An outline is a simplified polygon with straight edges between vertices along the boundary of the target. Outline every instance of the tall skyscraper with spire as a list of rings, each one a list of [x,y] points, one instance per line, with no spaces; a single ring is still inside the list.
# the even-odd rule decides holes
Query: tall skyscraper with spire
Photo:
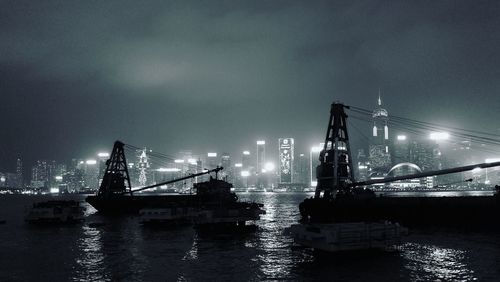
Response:
[[[389,147],[389,133],[388,122],[389,118],[388,111],[382,107],[382,101],[379,89],[378,103],[378,107],[373,111],[372,118],[373,121],[372,134],[369,147],[369,153],[370,167],[371,173],[375,173],[378,175],[382,175],[386,173],[390,169],[391,163],[391,157]]]

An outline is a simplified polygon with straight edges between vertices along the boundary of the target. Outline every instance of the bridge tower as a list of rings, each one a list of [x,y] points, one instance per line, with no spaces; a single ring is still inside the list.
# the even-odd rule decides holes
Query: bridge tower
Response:
[[[117,141],[114,144],[112,152],[109,159],[106,162],[106,169],[104,173],[103,179],[99,188],[98,192],[98,196],[102,196],[107,197],[115,195],[121,195],[125,192],[129,192],[132,196],[132,188],[130,183],[130,179],[128,171],[127,164],[124,151],[124,143]]]
[[[319,156],[320,165],[316,169],[316,174],[318,182],[315,193],[315,198],[333,198],[338,193],[347,193],[349,188],[347,185],[354,182],[352,162],[352,158],[351,154],[346,120],[347,116],[344,109],[349,108],[338,102],[331,104],[330,115],[326,137],[323,148]]]

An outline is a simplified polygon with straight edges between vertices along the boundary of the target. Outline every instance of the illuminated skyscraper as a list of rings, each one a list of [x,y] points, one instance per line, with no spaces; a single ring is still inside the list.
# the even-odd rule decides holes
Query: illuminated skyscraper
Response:
[[[138,182],[139,186],[146,186],[148,183],[148,177],[150,166],[148,159],[147,153],[146,152],[146,148],[142,149],[144,150],[139,150],[138,161],[136,166],[137,166],[139,176],[138,177]]]
[[[294,170],[294,138],[279,138],[279,183],[294,183],[294,174],[293,176]]]
[[[221,175],[222,177],[227,179],[228,182],[233,182],[233,168],[231,165],[231,161],[230,154],[226,153],[223,153],[221,157],[221,165],[223,168]]]
[[[207,152],[207,169],[213,169],[217,167],[218,165],[217,157],[217,153],[213,152],[209,152],[208,154]]]
[[[84,168],[84,175],[85,187],[91,190],[95,190],[98,189],[99,181],[99,167],[97,163],[97,160],[93,159],[90,159],[85,161]]]
[[[364,150],[359,148],[357,156],[357,170],[358,176],[357,174],[358,181],[368,180],[369,176],[369,164],[370,164]]]
[[[48,168],[47,161],[43,160],[38,160],[32,168],[31,178],[31,182],[30,186],[33,188],[40,188],[47,187],[48,185]]]
[[[393,158],[394,164],[404,163],[405,162],[409,162],[410,160],[409,153],[410,155],[410,150],[408,137],[405,135],[399,134],[396,138],[394,142],[394,153]]]
[[[16,162],[16,174],[17,182],[16,186],[19,188],[23,188],[24,187],[23,170],[23,166],[22,161],[19,157]]]
[[[389,118],[387,109],[382,108],[382,103],[381,98],[379,92],[378,104],[378,108],[373,111],[372,117],[373,121],[372,136],[370,141],[369,150],[369,159],[371,168],[371,172],[378,174],[383,174],[387,173],[391,166],[391,157],[389,149],[389,135],[388,120]]]
[[[242,169],[248,171],[250,170],[251,164],[251,156],[249,151],[243,151],[242,156]]]
[[[305,154],[301,153],[302,154],[299,154],[296,163],[296,168],[295,172],[296,178],[295,176],[294,182],[303,184],[308,185],[310,184],[309,173],[309,165],[308,156]]]
[[[260,140],[256,142],[257,146],[256,163],[257,173],[260,173],[265,166],[265,146],[266,142],[264,140]]]
[[[319,157],[320,153],[324,146],[324,143],[320,143],[319,146],[315,146],[311,147],[310,154],[310,159],[309,157],[310,163],[309,169],[310,175],[310,183],[308,183],[311,187],[315,188],[317,185],[316,167],[320,164]]]

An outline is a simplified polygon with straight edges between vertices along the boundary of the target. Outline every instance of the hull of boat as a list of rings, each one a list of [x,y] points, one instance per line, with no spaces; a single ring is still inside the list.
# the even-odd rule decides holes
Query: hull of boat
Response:
[[[363,198],[354,197],[338,198],[330,201],[323,199],[306,199],[300,206],[301,213],[304,220],[314,222],[350,222],[363,221],[374,222],[382,220],[397,222],[404,226],[423,226],[427,225],[446,226],[480,226],[500,228],[500,201],[498,196],[470,196],[468,197],[369,197]]]
[[[195,195],[160,195],[162,196],[150,195],[144,196],[123,196],[106,198],[98,196],[90,196],[86,198],[86,201],[100,213],[107,214],[138,214],[139,210],[149,207],[162,207],[185,206],[195,205],[197,198]]]

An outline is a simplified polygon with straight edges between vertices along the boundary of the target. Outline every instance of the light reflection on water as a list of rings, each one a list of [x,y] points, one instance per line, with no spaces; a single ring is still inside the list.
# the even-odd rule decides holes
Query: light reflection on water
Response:
[[[449,281],[468,281],[477,280],[473,270],[469,269],[466,262],[467,258],[467,254],[465,251],[461,250],[445,248],[434,245],[430,245],[413,243],[407,243],[402,246],[402,252],[401,254],[406,260],[405,268],[409,269],[412,277],[414,281],[434,281],[438,280]]]
[[[37,228],[25,225],[17,211],[22,210],[24,205],[36,199],[27,197],[11,197],[8,202],[0,196],[0,214],[12,215],[0,229],[0,280],[34,281],[38,279],[65,281],[117,280],[134,281],[265,281],[269,280],[300,281],[329,281],[333,280],[354,281],[393,281],[464,280],[496,281],[500,275],[500,245],[498,233],[461,233],[457,231],[413,231],[399,253],[356,254],[352,255],[319,255],[311,250],[294,246],[291,238],[283,234],[283,229],[297,222],[299,218],[298,204],[311,194],[242,193],[238,198],[263,203],[267,212],[258,223],[259,230],[253,234],[212,236],[201,233],[189,227],[168,229],[150,229],[141,227],[137,217],[107,218],[95,214],[89,206],[87,222],[79,226],[64,228]],[[103,222],[103,226],[93,228],[88,226],[88,222]]]
[[[105,280],[109,279],[109,275],[106,271],[106,268],[104,264],[104,255],[102,252],[101,231],[87,226],[82,226],[83,232],[81,237],[78,241],[79,257],[75,259],[78,266],[76,269],[76,277],[72,280],[77,281],[88,281]]]

